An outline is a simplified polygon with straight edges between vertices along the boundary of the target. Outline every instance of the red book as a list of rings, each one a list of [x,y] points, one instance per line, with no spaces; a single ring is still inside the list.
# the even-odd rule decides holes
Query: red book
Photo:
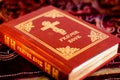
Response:
[[[73,16],[68,13],[51,6],[48,6],[21,17],[17,19],[1,25],[0,29],[2,40],[2,42],[14,50],[22,56],[52,76],[57,80],[81,80],[88,76],[88,75],[96,70],[117,56],[118,45],[119,39],[110,34],[108,34],[98,29],[94,26],[80,19]]]

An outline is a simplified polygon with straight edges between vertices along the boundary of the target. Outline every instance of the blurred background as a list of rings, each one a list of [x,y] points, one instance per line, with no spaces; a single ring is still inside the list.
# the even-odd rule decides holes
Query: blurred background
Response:
[[[19,18],[19,17],[27,14],[43,7],[50,5],[52,5],[69,13],[79,18],[80,19],[82,19],[94,25],[98,28],[119,38],[120,38],[120,0],[0,0],[0,24],[2,24],[12,20],[15,19]],[[29,62],[24,59],[15,52],[6,46],[4,44],[0,43],[0,80],[54,80],[53,78],[46,73],[36,67]],[[120,80],[120,55],[113,60],[91,75],[86,78],[85,80]]]

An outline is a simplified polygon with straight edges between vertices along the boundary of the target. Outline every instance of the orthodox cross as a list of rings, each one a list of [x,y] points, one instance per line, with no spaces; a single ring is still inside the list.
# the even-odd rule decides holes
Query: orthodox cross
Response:
[[[44,21],[42,22],[43,28],[42,26],[41,30],[44,31],[48,29],[52,29],[54,32],[59,33],[63,35],[67,34],[66,33],[66,31],[57,27],[56,25],[60,24],[60,22],[56,21],[52,23],[49,21]]]

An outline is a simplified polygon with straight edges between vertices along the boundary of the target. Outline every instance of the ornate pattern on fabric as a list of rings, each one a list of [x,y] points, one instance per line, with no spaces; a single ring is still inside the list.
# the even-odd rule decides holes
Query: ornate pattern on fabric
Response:
[[[7,22],[13,19],[19,18],[19,17],[29,13],[33,11],[41,8],[48,5],[52,5],[66,11],[75,16],[86,21],[94,25],[96,25],[96,27],[103,30],[104,31],[114,35],[115,36],[120,38],[120,0],[25,0],[27,1],[21,0],[0,0],[0,24]],[[29,77],[39,77],[39,78],[36,79],[38,80],[55,80],[49,76],[48,75],[37,68],[30,63],[25,60],[20,56],[6,46],[2,44],[0,44],[0,80],[4,79],[7,80],[19,80],[23,78],[27,77],[26,79],[30,80]],[[99,70],[90,76],[85,79],[86,80],[120,80],[120,68],[120,56],[119,56],[113,60],[109,63],[104,66]],[[53,19],[55,17],[63,17],[60,15],[52,15]],[[91,36],[91,38],[93,41],[97,38],[95,36]],[[30,23],[25,26],[29,26],[33,27],[31,23]],[[43,78],[40,77],[39,76],[47,77],[47,79]],[[50,14],[48,15],[45,16],[47,17],[51,16]],[[30,29],[31,28],[27,29],[29,31]],[[68,48],[70,47],[65,47]]]

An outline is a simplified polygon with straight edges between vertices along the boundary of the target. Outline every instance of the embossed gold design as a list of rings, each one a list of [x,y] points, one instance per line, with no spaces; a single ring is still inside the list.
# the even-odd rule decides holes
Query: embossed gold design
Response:
[[[54,10],[53,10],[51,11],[50,12],[43,15],[45,17],[49,17],[54,18],[59,17],[63,17],[65,16],[60,13],[58,12],[60,11]]]
[[[30,37],[42,45],[54,52],[54,54],[56,54],[63,58],[63,59],[65,59],[65,60],[69,60],[73,58],[79,54],[85,51],[88,49],[103,41],[104,40],[110,37],[109,36],[105,34],[100,31],[90,26],[91,26],[79,20],[76,19],[62,12],[59,11],[55,9],[53,9],[44,13],[34,17],[35,17],[31,18],[26,21],[25,21],[15,26],[16,29],[20,30],[22,32]],[[37,19],[41,18],[41,17],[45,17],[46,14],[46,18],[48,14],[50,15],[51,13],[53,13],[51,17],[52,19],[57,17],[56,14],[54,14],[55,11],[57,14],[60,14],[61,17],[63,16],[64,17],[72,21],[75,23],[79,24],[91,30],[92,32],[90,33],[90,35],[87,36],[90,37],[92,42],[89,44],[79,49],[79,50],[77,50],[73,53],[71,52],[72,54],[69,54],[67,55],[68,52],[70,52],[71,50],[69,50],[67,51],[66,56],[63,55],[63,52],[60,51],[59,50],[57,50],[58,48],[56,49],[56,47],[47,43],[47,42],[44,41],[34,35],[28,32],[29,30],[27,31],[21,28],[20,27],[19,25],[22,25],[28,23],[29,22],[35,21]],[[49,22],[50,24],[52,24],[52,26],[49,26],[49,27],[52,27],[52,26],[56,27],[57,24],[59,24],[59,22],[55,22],[55,23],[53,22],[53,23]],[[98,34],[100,36],[97,38],[92,36],[91,34],[93,34],[95,32],[95,33],[98,33],[96,35]],[[69,49],[70,47],[68,46],[64,48],[65,49],[66,48],[66,50]],[[53,57],[51,55],[46,52],[46,55]],[[43,28],[46,27],[45,25],[44,25],[44,27],[41,28]],[[53,23],[56,24],[56,25],[53,25]],[[31,26],[33,26],[32,24]],[[71,45],[74,46],[74,45]],[[45,50],[44,53],[45,53]],[[62,62],[60,63],[61,64]],[[61,15],[63,15],[61,16]],[[46,22],[45,23],[46,24]],[[47,26],[48,27],[48,25]],[[25,27],[23,26],[23,27]],[[37,54],[37,55],[39,55]],[[50,14],[49,13],[50,13]],[[54,15],[53,14],[54,14]],[[43,23],[44,24],[44,23]],[[48,23],[47,23],[48,24]],[[44,29],[43,29],[44,30]],[[79,43],[78,43],[79,44]],[[61,47],[61,46],[60,46]]]
[[[88,34],[88,37],[90,37],[92,42],[97,41],[95,40],[99,40],[105,38],[105,35],[104,34],[93,31],[91,31],[89,36]]]
[[[26,22],[19,25],[18,26],[20,29],[26,31],[26,32],[30,32],[31,30],[31,28],[35,27],[32,23],[32,21],[28,22]]]
[[[50,30],[51,28],[54,32],[59,33],[63,35],[67,34],[68,33],[64,30],[57,27],[55,26],[61,23],[58,21],[56,21],[52,23],[49,21],[43,21],[42,24],[42,26],[45,26],[40,29],[43,31],[44,31],[50,28]]]
[[[61,52],[61,55],[66,57],[68,58],[72,57],[70,56],[72,55],[79,50],[81,49],[77,48],[72,48],[69,46],[65,46],[67,47],[57,48],[56,49]]]

